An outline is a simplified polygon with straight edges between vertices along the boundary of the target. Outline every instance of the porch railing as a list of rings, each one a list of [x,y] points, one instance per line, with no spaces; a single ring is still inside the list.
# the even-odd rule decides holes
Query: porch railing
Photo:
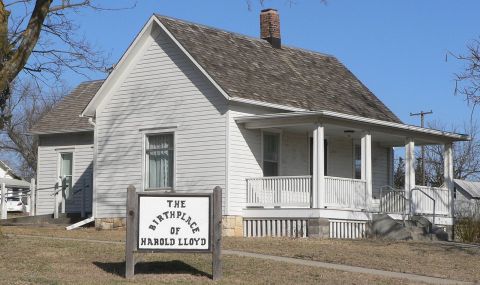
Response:
[[[250,178],[246,179],[247,187],[247,201],[246,206],[249,207],[261,206],[266,207],[310,207],[311,183],[311,176],[280,176],[278,177],[272,177]]]
[[[436,203],[433,203],[430,199],[426,199],[424,194],[419,191],[413,191],[411,194],[411,208],[412,214],[434,214],[434,204],[435,206],[435,213],[439,215],[449,215],[450,212],[449,207],[449,192],[447,188],[436,187],[422,186],[415,186],[422,190],[426,194],[434,199]]]
[[[325,179],[325,207],[334,207],[352,209],[367,209],[366,181],[364,180],[345,178],[326,176]]]
[[[383,213],[406,214],[407,208],[408,203],[409,203],[408,199],[405,195],[405,190],[401,189],[396,189],[390,186],[384,186],[380,188],[380,212]]]

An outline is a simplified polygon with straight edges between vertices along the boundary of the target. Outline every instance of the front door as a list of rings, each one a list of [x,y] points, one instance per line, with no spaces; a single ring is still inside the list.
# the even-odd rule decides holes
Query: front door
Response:
[[[60,177],[60,178],[62,182],[62,186],[65,190],[65,197],[68,201],[69,200],[71,199],[73,195],[73,190],[72,192],[73,186],[72,184],[73,180],[73,153],[61,153]]]

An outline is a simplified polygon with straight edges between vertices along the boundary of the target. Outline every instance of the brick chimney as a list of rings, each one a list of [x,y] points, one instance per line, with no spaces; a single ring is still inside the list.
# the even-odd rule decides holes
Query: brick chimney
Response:
[[[280,25],[280,20],[278,11],[275,9],[265,9],[261,11],[260,18],[260,35],[262,39],[266,40],[275,48],[281,48]]]

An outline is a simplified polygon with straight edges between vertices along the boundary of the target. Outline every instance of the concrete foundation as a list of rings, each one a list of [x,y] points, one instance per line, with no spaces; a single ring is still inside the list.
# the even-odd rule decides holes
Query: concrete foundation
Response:
[[[223,216],[222,219],[222,232],[223,236],[236,237],[242,237],[243,235],[243,217],[241,216]]]
[[[239,216],[223,216],[222,221],[223,236],[232,236],[243,237],[243,217]],[[117,228],[121,228],[126,226],[126,218],[96,218],[95,221],[95,228],[99,230],[108,230]]]
[[[330,236],[330,223],[328,219],[322,218],[314,218],[308,220],[308,237],[313,238],[329,238]]]
[[[95,228],[98,230],[108,230],[117,228],[121,228],[126,226],[126,218],[98,218],[96,219],[95,220]]]

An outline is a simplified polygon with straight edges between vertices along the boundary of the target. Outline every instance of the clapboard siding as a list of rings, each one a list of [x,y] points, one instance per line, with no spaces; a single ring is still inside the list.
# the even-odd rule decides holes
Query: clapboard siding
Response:
[[[352,139],[339,137],[327,138],[327,175],[337,177],[353,178],[353,143]]]
[[[98,147],[96,176],[97,218],[119,217],[125,215],[126,188],[132,183],[139,190],[143,190],[143,136],[149,132],[156,133],[160,130],[142,131],[153,128],[169,128],[175,131],[175,191],[193,190],[198,191],[210,191],[218,185],[225,189],[226,173],[226,121],[227,101],[220,93],[163,32],[156,29],[152,33],[153,41],[140,52],[138,60],[133,62],[127,69],[127,73],[122,82],[118,82],[107,100],[97,112]]]
[[[389,172],[392,168],[389,164],[388,156],[390,155],[389,148],[383,147],[377,144],[372,144],[372,173],[373,177],[372,186],[372,193],[374,197],[379,198],[380,194],[380,187],[390,184],[389,177]]]
[[[272,113],[276,111],[265,108],[261,108],[238,106],[231,106],[229,120],[229,167],[228,178],[229,182],[228,189],[228,201],[229,215],[242,215],[246,200],[246,178],[255,177],[262,177],[263,173],[261,165],[262,160],[261,155],[261,130],[251,130],[247,129],[241,124],[235,122],[236,117],[254,114]]]
[[[52,135],[41,135],[39,140],[38,155],[38,164],[37,181],[38,185],[37,198],[37,214],[49,214],[53,213],[54,205],[54,198],[52,194],[59,175],[58,171],[59,167],[59,153],[73,151],[73,192],[78,191],[71,200],[67,200],[66,207],[66,212],[75,213],[81,211],[81,200],[82,198],[81,189],[85,188],[85,208],[87,212],[91,212],[92,208],[92,191],[93,157],[93,132],[87,133]]]
[[[309,175],[309,135],[307,132],[303,133],[296,133],[285,131],[282,133],[281,152],[281,156],[280,175],[285,176],[298,176]]]

